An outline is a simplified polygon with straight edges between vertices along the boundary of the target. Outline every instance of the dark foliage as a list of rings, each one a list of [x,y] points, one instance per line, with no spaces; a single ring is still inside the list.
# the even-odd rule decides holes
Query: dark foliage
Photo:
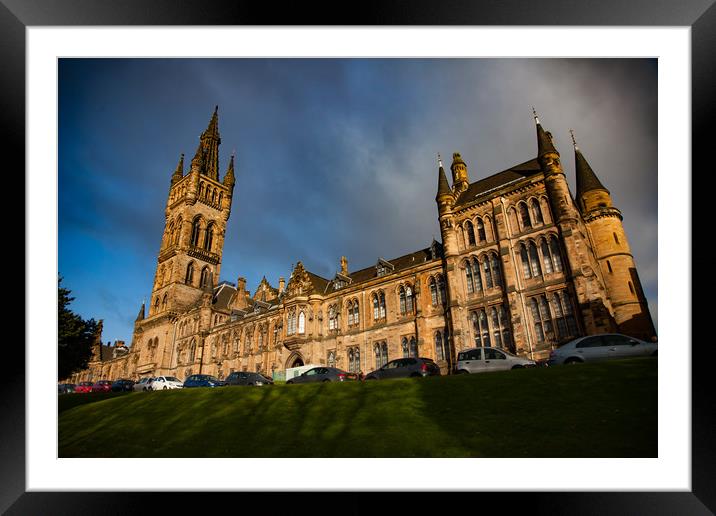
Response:
[[[65,379],[75,372],[86,368],[92,355],[92,346],[98,333],[99,325],[94,319],[84,320],[78,315],[72,312],[67,306],[75,299],[70,296],[71,291],[61,287],[62,278],[58,279],[58,380]]]

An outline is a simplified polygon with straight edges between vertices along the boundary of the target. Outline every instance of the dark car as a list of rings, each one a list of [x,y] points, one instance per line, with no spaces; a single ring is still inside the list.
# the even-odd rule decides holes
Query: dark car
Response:
[[[417,358],[404,358],[392,360],[379,369],[372,372],[365,376],[365,380],[371,380],[395,378],[416,377],[420,377],[440,375],[440,368],[432,359],[421,357]]]
[[[273,380],[268,378],[257,372],[231,372],[224,382],[228,385],[242,385],[255,386],[270,385],[274,383]]]
[[[226,382],[222,381],[211,375],[203,374],[196,374],[190,376],[185,380],[183,384],[183,388],[202,387],[218,387],[225,386]]]
[[[65,383],[61,384],[58,384],[58,394],[63,394],[74,393],[75,391],[75,384]]]
[[[332,367],[315,367],[297,376],[286,381],[287,384],[321,382],[332,382],[355,381],[359,379],[358,375],[355,373],[350,373],[340,369]]]
[[[133,380],[127,379],[119,379],[112,383],[111,388],[111,392],[116,392],[133,391],[133,387],[135,383]]]
[[[96,382],[96,383],[92,385],[91,392],[110,392],[111,388],[112,382],[108,380],[101,380]]]

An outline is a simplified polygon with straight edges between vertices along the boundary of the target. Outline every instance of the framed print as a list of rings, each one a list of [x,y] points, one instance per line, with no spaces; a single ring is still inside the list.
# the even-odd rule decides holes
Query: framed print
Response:
[[[9,345],[3,407],[10,425],[3,429],[1,508],[12,514],[36,513],[51,505],[59,513],[142,512],[149,489],[162,509],[183,507],[181,491],[224,492],[285,492],[286,503],[309,492],[356,492],[367,511],[375,491],[429,492],[421,504],[439,508],[455,492],[471,492],[547,514],[592,512],[707,513],[714,510],[713,404],[705,370],[713,351],[692,341],[692,315],[704,311],[691,290],[691,211],[691,169],[702,163],[712,135],[716,9],[707,1],[658,6],[610,5],[564,9],[549,1],[534,13],[516,1],[496,6],[418,4],[403,12],[396,3],[362,6],[351,23],[290,8],[270,13],[245,4],[110,4],[5,1],[1,7],[5,140],[15,170],[24,170],[27,230],[25,350]],[[57,277],[92,267],[99,324],[88,363],[55,381],[109,391],[125,380],[131,390],[161,390],[73,408],[66,400],[101,399],[98,394],[49,395],[58,364],[54,344]],[[429,389],[436,377],[393,382],[405,403],[375,428],[359,411],[377,402],[392,365],[452,381],[454,409],[471,404],[464,389],[494,393],[504,418],[489,427],[494,408],[470,408],[484,419],[459,417]],[[201,411],[199,397],[191,411],[203,427],[197,438],[171,441],[195,423],[164,407],[155,427],[163,439],[148,436],[140,407],[146,402],[247,392],[237,385],[249,376],[264,385],[242,401],[247,408]],[[576,375],[581,383],[560,393],[568,414],[536,395],[529,408],[510,412],[510,389],[520,374]],[[626,334],[630,350],[646,348],[649,356],[608,372],[602,382],[583,375],[605,365],[568,366],[592,347],[618,352],[617,334]],[[625,403],[611,411],[583,410],[579,431],[593,430],[586,448],[557,437],[559,453],[543,452],[551,428],[566,436],[575,406],[587,407],[593,396]],[[520,137],[503,112],[525,112],[536,157],[503,143]],[[501,358],[527,370],[475,375],[465,361],[496,362]],[[319,399],[344,385],[265,385],[311,382],[311,374],[345,383],[343,407]],[[490,162],[489,148],[505,147],[510,163]],[[316,253],[306,236],[332,233]],[[313,435],[309,413],[327,424]],[[592,134],[579,119],[580,114],[601,128]],[[238,97],[252,99],[241,110],[231,105]],[[242,268],[221,260],[232,251]],[[92,288],[66,285],[78,297]],[[587,345],[589,337],[603,334],[603,344]],[[435,232],[423,245],[410,237]],[[656,359],[657,325],[664,348]],[[69,219],[88,238],[69,232]],[[412,419],[417,406],[431,418]],[[427,206],[406,217],[408,205]],[[509,438],[529,434],[529,445]],[[179,475],[147,474],[169,468]],[[560,120],[559,106],[575,121]],[[531,410],[552,421],[541,425]],[[571,346],[583,350],[559,358]],[[330,420],[354,417],[352,425]]]

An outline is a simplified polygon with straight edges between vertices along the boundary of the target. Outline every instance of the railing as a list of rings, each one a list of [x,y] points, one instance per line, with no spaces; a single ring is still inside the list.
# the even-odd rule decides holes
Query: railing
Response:
[[[219,263],[220,259],[219,255],[199,247],[191,246],[188,251],[188,255],[216,265]]]

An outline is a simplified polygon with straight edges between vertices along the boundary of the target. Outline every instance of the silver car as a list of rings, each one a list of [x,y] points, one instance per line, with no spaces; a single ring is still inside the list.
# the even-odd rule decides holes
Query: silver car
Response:
[[[155,377],[143,377],[133,385],[133,392],[149,391],[149,386],[154,378]]]
[[[657,343],[646,342],[635,338],[620,334],[602,334],[577,338],[550,352],[549,365],[566,364],[571,364],[629,357],[648,356],[657,356]]]
[[[516,369],[527,367],[533,367],[537,364],[532,360],[519,357],[501,348],[487,347],[479,347],[461,351],[458,355],[458,360],[456,368],[458,374],[486,372]]]

